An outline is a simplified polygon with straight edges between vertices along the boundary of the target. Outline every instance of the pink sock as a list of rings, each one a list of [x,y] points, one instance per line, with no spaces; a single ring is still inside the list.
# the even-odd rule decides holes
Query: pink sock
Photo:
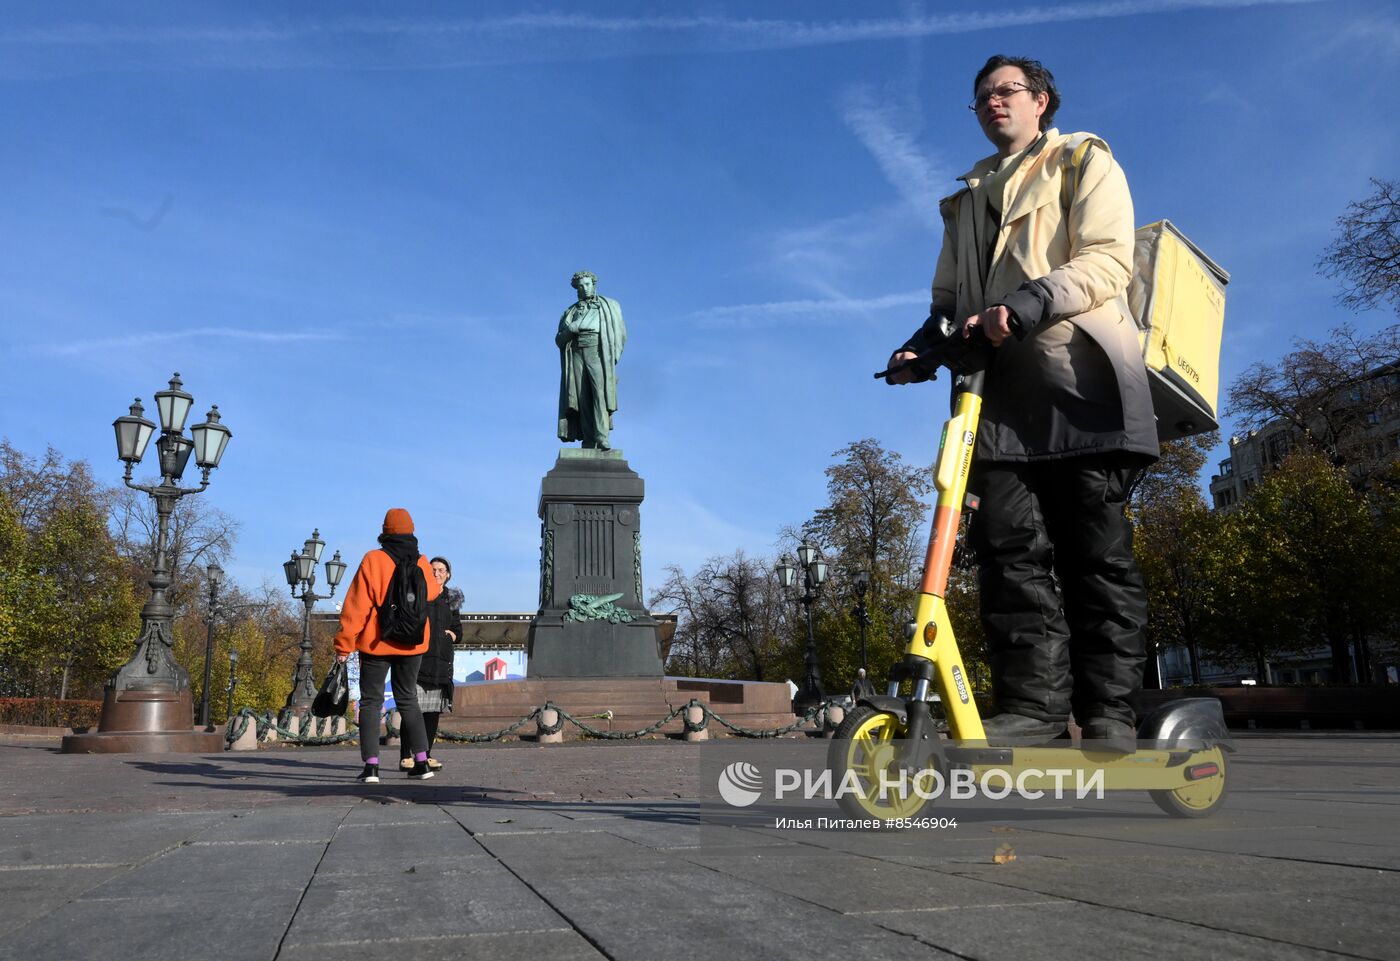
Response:
[[[425,762],[427,758],[427,752],[417,752],[414,756],[416,762],[421,763]]]
[[[367,759],[364,763],[371,765],[378,766],[379,762],[378,756]]]

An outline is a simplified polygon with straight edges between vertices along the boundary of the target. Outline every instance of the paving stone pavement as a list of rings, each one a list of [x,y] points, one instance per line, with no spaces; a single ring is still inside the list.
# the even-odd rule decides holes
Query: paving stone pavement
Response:
[[[733,743],[636,742],[442,747],[443,774],[421,783],[387,771],[380,786],[358,785],[355,750],[282,748],[213,756],[61,755],[51,738],[0,739],[0,959],[337,959],[360,956],[516,959],[875,959],[1400,958],[1400,736],[1242,738],[1230,772],[1231,795],[1215,817],[1189,822],[1167,818],[1143,795],[1121,794],[1093,803],[1072,799],[939,801],[937,814],[957,819],[957,827],[926,831],[784,830],[757,819],[734,822],[713,818],[713,769],[738,749]]]

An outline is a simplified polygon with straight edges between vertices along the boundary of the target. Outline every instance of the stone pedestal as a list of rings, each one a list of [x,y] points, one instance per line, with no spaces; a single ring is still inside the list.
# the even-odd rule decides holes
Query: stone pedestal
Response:
[[[640,511],[645,489],[641,477],[631,470],[620,452],[565,448],[542,482],[538,511],[542,524],[540,608],[528,636],[529,675],[533,678],[618,677],[661,677],[662,671],[656,623],[643,602]]]
[[[119,691],[109,687],[105,693],[98,732],[65,736],[62,741],[61,753],[221,753],[224,749],[224,737],[221,731],[209,732],[193,727],[193,705],[189,690],[170,691],[130,690]]]

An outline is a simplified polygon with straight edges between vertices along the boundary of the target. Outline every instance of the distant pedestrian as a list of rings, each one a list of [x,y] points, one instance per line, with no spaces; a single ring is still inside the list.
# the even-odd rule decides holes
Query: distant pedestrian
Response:
[[[868,678],[865,668],[860,668],[851,690],[851,698],[853,705],[858,703],[861,699],[874,696],[876,692],[873,684]]]
[[[445,557],[437,556],[431,559],[431,570],[443,592],[429,605],[428,614],[431,639],[428,650],[423,654],[416,682],[417,699],[423,716],[428,753],[427,764],[433,770],[439,770],[443,765],[431,755],[442,711],[451,711],[455,649],[461,622],[461,608],[465,599],[459,590],[446,588],[451,576],[451,564]],[[410,770],[414,763],[407,740],[401,741],[401,769]]]
[[[360,656],[360,745],[364,768],[357,779],[364,783],[379,783],[379,736],[386,675],[390,676],[397,708],[401,716],[402,736],[408,743],[415,762],[407,775],[416,780],[435,776],[427,763],[427,741],[416,692],[416,681],[422,656],[429,646],[429,624],[425,617],[420,636],[410,640],[395,640],[381,636],[381,616],[392,592],[391,587],[400,563],[417,568],[414,590],[422,590],[429,605],[442,591],[427,559],[419,553],[413,522],[407,510],[395,507],[386,513],[379,541],[381,548],[365,554],[347,592],[334,642],[337,661],[344,661],[356,650]]]

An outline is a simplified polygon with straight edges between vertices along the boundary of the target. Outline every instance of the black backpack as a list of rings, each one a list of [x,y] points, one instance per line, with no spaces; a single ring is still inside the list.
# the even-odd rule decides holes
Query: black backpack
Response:
[[[428,608],[426,580],[416,557],[408,561],[396,562],[383,603],[377,612],[381,638],[388,641],[409,645],[416,645],[422,641]]]

